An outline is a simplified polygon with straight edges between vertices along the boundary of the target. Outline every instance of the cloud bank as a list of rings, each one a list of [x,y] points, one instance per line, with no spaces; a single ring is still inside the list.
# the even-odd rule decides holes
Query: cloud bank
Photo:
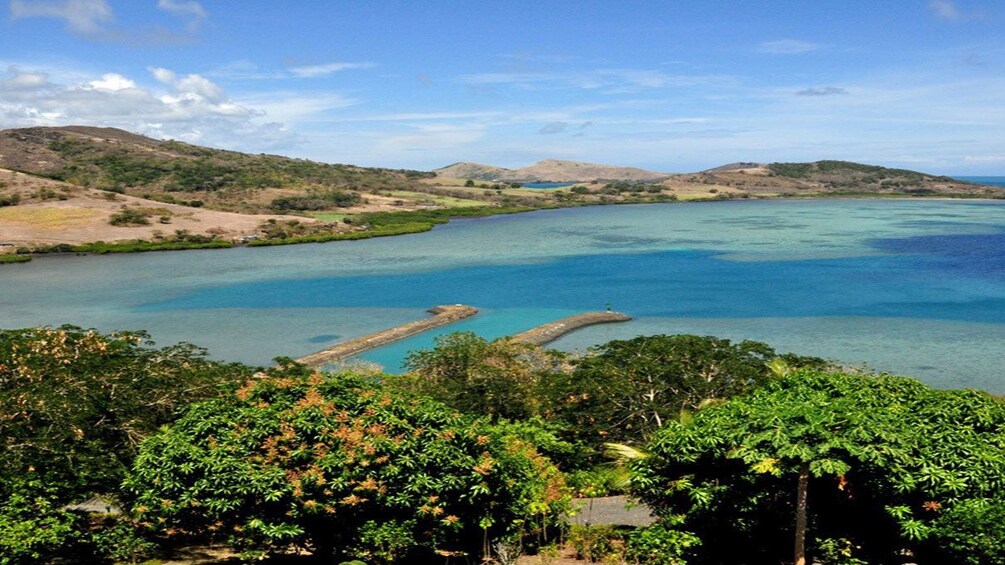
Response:
[[[246,144],[249,139],[262,146],[278,143],[289,143],[292,136],[263,112],[234,101],[218,85],[198,74],[179,75],[169,69],[155,67],[148,70],[156,85],[152,87],[139,86],[137,81],[117,73],[107,73],[93,79],[71,84],[60,84],[52,81],[48,73],[10,67],[0,81],[0,128],[32,126],[55,126],[75,124],[117,127],[159,138],[170,138],[225,147],[238,143]]]

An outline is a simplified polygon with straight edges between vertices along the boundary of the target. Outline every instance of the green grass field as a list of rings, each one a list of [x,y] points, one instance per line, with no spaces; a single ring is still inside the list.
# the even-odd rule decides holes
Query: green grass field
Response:
[[[344,213],[318,212],[309,214],[312,217],[319,220],[327,222],[341,222],[349,215]]]
[[[435,203],[436,205],[453,208],[474,207],[481,207],[487,204],[483,201],[473,200],[430,194],[419,192],[400,190],[394,190],[392,191],[384,191],[385,194],[405,200],[415,200],[431,202]]]

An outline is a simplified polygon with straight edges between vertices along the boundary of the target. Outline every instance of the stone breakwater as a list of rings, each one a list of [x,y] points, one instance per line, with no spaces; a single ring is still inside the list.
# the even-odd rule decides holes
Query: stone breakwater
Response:
[[[321,351],[302,357],[296,361],[314,368],[320,368],[347,358],[412,336],[475,315],[478,311],[475,307],[457,304],[435,307],[429,310],[434,316],[333,345]],[[515,335],[511,339],[518,342],[542,345],[553,341],[566,334],[586,326],[599,324],[629,321],[631,317],[621,313],[608,311],[583,313],[545,324]]]
[[[435,316],[409,323],[334,345],[321,351],[304,356],[296,361],[311,367],[319,368],[357,354],[392,343],[437,327],[449,324],[474,315],[479,311],[475,307],[457,304],[453,305],[437,306],[427,311]]]
[[[545,324],[518,334],[512,337],[513,341],[542,345],[551,342],[568,333],[584,327],[598,324],[623,322],[631,320],[630,316],[617,312],[592,312],[575,315],[551,323]]]

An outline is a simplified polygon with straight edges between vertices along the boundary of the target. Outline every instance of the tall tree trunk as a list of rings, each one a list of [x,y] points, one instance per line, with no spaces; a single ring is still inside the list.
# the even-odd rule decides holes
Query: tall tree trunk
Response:
[[[794,557],[794,565],[806,565],[805,543],[807,524],[807,509],[808,487],[810,475],[809,467],[809,463],[803,463],[800,469],[798,480],[796,509],[795,526]]]

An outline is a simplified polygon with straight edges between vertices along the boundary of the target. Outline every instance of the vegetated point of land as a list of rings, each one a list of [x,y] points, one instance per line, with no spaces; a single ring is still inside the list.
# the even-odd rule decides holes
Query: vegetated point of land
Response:
[[[458,163],[432,172],[363,167],[208,148],[171,140],[157,140],[118,129],[84,126],[20,128],[0,131],[0,252],[79,251],[133,251],[231,245],[236,243],[267,244],[348,239],[424,231],[457,215],[474,216],[571,205],[791,197],[852,196],[1004,197],[1005,190],[918,172],[839,161],[804,163],[735,163],[696,173],[674,174],[572,161],[546,160],[516,170],[473,163]],[[550,189],[523,188],[524,182],[567,182],[573,185]]]

